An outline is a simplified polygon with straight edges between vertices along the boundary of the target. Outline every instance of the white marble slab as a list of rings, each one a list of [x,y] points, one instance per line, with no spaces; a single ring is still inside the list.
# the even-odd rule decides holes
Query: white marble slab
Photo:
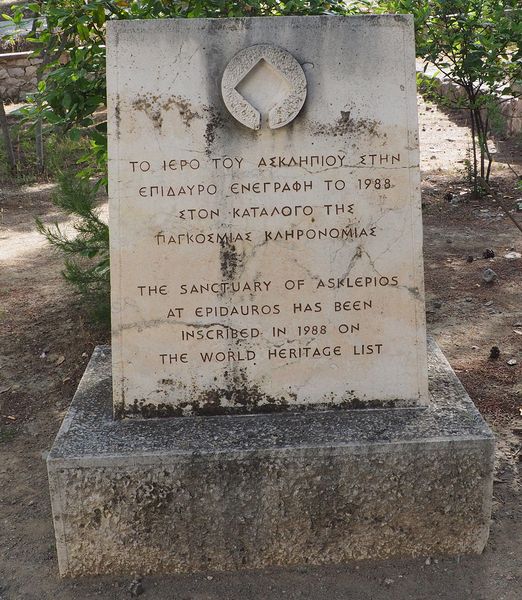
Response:
[[[151,416],[268,411],[300,407],[401,406],[423,404],[427,398],[427,381],[413,25],[409,16],[362,16],[358,17],[304,17],[204,20],[121,21],[108,23],[109,156],[114,400],[116,415]]]

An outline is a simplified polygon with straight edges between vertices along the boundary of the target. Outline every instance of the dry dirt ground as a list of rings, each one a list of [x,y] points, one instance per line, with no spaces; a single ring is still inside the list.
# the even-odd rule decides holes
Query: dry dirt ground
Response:
[[[458,115],[443,113],[420,100],[428,326],[497,435],[498,445],[491,538],[482,557],[439,558],[435,557],[373,564],[363,563],[335,567],[278,569],[235,574],[200,574],[192,576],[151,577],[143,573],[143,598],[164,600],[382,600],[522,600],[522,510],[520,500],[520,427],[522,343],[522,314],[520,306],[520,282],[522,259],[503,258],[512,248],[522,252],[522,236],[492,198],[472,201],[466,191],[465,159],[469,144],[469,131]],[[67,221],[49,202],[50,184],[30,187],[0,189],[0,362],[0,600],[24,600],[117,599],[130,597],[131,578],[103,578],[61,581],[58,576],[44,458],[49,449],[95,344],[107,341],[107,334],[88,325],[75,297],[60,277],[61,260],[34,230],[34,216],[39,215],[46,221]],[[507,165],[508,161],[522,173],[520,146],[504,143],[500,145],[495,177],[502,202],[512,207],[516,198],[515,177]],[[491,267],[499,276],[493,284],[485,285],[481,279],[484,268]],[[488,359],[492,345],[501,349],[498,360]],[[486,248],[494,251],[495,258],[482,258]],[[516,365],[506,363],[514,357]]]

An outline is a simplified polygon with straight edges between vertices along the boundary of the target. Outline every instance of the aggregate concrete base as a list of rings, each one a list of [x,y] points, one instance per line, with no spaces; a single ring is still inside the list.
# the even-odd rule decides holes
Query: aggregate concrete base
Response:
[[[112,419],[110,348],[99,347],[95,351],[47,460],[60,572],[62,576],[227,570],[282,565],[334,563],[358,559],[481,553],[488,538],[491,507],[494,448],[494,438],[439,349],[430,342],[429,361],[431,404],[428,408],[356,410],[260,415],[201,417],[116,421]]]

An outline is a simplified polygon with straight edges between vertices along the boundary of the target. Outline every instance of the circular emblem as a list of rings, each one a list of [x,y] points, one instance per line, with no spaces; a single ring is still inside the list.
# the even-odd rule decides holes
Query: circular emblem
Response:
[[[301,66],[291,54],[283,49],[275,46],[260,44],[243,49],[234,56],[228,64],[223,74],[221,85],[222,94],[225,105],[235,119],[250,129],[258,130],[266,126],[272,129],[283,127],[292,121],[299,113],[306,99],[307,89],[306,77]]]

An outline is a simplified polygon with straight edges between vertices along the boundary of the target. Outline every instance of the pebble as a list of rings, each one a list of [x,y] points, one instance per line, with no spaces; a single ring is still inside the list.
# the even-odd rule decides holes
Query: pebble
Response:
[[[486,259],[494,258],[495,256],[495,252],[491,249],[488,248],[483,251],[483,258]]]
[[[472,263],[474,261],[474,257],[470,255],[470,256],[467,257],[466,262],[468,263]]]
[[[492,283],[497,279],[497,275],[492,269],[488,268],[487,268],[483,271],[482,276],[482,278],[485,283]]]
[[[500,354],[500,350],[498,346],[493,346],[490,351],[490,359],[491,359],[495,360],[499,358]]]
[[[511,251],[504,255],[504,259],[505,258],[509,260],[518,259],[522,258],[522,254],[519,252],[513,251]]]
[[[493,301],[491,300],[487,302],[486,302],[484,306],[488,307],[493,305]]]
[[[144,590],[141,578],[135,578],[130,584],[128,589],[132,597],[136,597],[144,593]]]
[[[517,364],[517,360],[513,358],[512,358],[508,360],[507,363],[510,366],[515,366]]]
[[[471,297],[466,297],[465,300],[467,302],[472,302],[473,300],[473,298]]]

